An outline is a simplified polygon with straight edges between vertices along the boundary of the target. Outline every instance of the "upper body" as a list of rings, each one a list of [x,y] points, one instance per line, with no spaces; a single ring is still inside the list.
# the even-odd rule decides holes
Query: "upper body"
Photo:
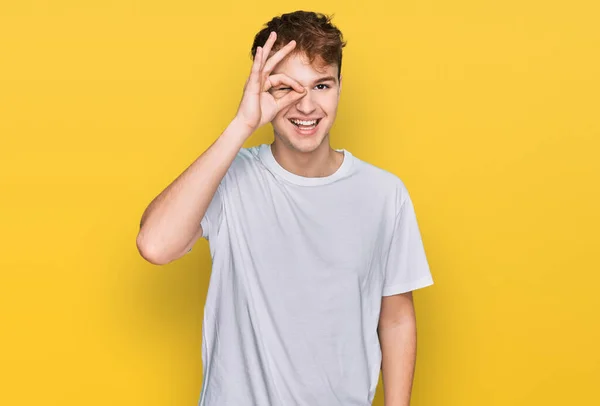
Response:
[[[303,177],[287,171],[276,160],[268,143],[240,151],[220,185],[202,221],[203,236],[209,240],[213,264],[203,322],[203,347],[204,381],[199,406],[236,405],[368,406],[372,402],[380,372],[381,352],[377,331],[382,298],[431,285],[433,281],[430,273],[410,196],[402,181],[396,176],[361,160],[345,149],[342,163],[333,174],[322,177]]]

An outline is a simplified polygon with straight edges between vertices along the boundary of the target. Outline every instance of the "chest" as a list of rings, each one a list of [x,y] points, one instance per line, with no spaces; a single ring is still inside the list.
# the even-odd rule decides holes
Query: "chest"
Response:
[[[385,201],[375,196],[346,188],[331,186],[320,188],[287,187],[279,185],[263,184],[259,189],[254,185],[243,185],[231,191],[225,206],[227,227],[239,250],[244,250],[248,258],[265,269],[289,269],[314,280],[321,278],[337,278],[350,275],[362,279],[381,266],[381,260],[391,238],[391,228],[389,210]]]

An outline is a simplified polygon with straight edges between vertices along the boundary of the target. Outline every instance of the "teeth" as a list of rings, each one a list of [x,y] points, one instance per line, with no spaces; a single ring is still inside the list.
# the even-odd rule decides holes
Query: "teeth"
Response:
[[[298,120],[290,120],[295,124],[299,125],[308,126],[315,125],[317,122],[317,120],[306,121]]]

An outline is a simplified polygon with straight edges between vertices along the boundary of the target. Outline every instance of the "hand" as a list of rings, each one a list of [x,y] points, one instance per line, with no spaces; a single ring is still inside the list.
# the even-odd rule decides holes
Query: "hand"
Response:
[[[243,95],[235,118],[246,125],[252,132],[273,119],[277,113],[301,98],[306,94],[306,90],[295,80],[284,74],[271,74],[276,65],[287,55],[291,52],[296,45],[295,41],[291,41],[269,58],[269,53],[276,39],[276,33],[272,32],[263,47],[257,47],[251,73],[245,85]],[[269,91],[272,87],[283,86],[292,90],[276,99]]]

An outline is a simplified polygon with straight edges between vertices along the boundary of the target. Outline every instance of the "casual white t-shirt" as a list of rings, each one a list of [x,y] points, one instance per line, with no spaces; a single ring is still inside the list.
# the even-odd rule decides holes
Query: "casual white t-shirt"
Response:
[[[199,406],[368,406],[372,404],[381,368],[381,352],[377,331],[382,296],[407,292],[433,284],[412,202],[402,181],[396,176],[357,158],[345,149],[343,163],[334,174],[326,177],[310,178],[298,176],[282,168],[273,156],[270,145],[263,145],[241,149],[220,185],[201,223],[204,238],[208,238],[213,264],[204,312],[202,357],[203,365],[203,380]]]

